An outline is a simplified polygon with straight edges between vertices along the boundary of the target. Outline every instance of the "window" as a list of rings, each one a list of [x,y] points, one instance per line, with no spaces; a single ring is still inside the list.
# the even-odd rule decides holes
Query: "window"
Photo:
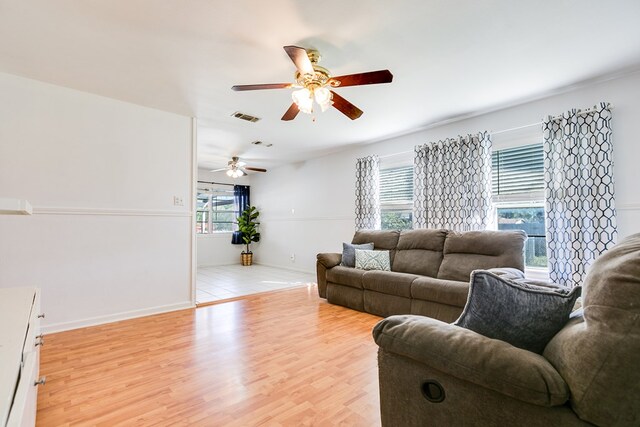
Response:
[[[380,191],[381,225],[381,229],[394,229],[399,230],[412,228],[413,190],[413,166],[400,166],[380,169]]]
[[[494,196],[517,195],[530,195],[534,194],[539,197],[543,196],[544,188],[544,167],[543,148],[541,143],[511,148],[494,151],[492,155],[492,191]]]
[[[537,268],[547,268],[546,244],[544,216],[544,207],[539,205],[521,206],[511,207],[498,207],[497,212],[498,230],[522,230],[526,232],[528,236],[528,240],[525,244],[525,266]]]
[[[544,169],[543,148],[541,143],[517,147],[504,149],[496,151],[492,154],[492,187],[493,199],[496,206],[497,226],[498,230],[511,230],[516,229],[525,231],[529,237],[525,246],[525,266],[529,268],[547,268],[545,227],[544,218]]]
[[[199,234],[208,234],[220,232],[230,232],[235,230],[238,213],[235,208],[233,191],[216,189],[200,189],[197,196],[196,215],[196,232]]]

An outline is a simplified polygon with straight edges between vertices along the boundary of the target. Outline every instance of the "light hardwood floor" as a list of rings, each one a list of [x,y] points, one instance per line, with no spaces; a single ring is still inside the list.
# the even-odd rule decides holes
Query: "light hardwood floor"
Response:
[[[375,426],[380,424],[377,372],[377,348],[371,336],[371,329],[380,318],[327,303],[318,298],[316,287],[311,286],[251,296],[241,300],[48,335],[42,350],[41,373],[47,376],[47,384],[39,390],[37,426],[95,425],[100,426],[132,425],[261,426]]]

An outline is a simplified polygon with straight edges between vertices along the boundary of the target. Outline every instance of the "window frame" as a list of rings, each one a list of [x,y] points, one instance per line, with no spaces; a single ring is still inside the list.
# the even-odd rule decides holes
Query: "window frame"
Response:
[[[413,229],[413,190],[414,182],[413,159],[409,156],[400,156],[403,158],[396,158],[395,161],[382,161],[379,167],[380,175],[384,169],[385,170],[391,169],[406,168],[410,170],[411,195],[411,199],[396,201],[392,201],[383,203],[380,199],[380,212],[381,218],[384,212],[409,212],[411,216],[411,223],[407,229],[409,230]],[[382,192],[382,177],[380,180],[380,187],[379,191]],[[383,229],[381,223],[381,229]]]
[[[510,208],[545,207],[545,189],[514,194],[492,194],[493,220],[493,228],[498,231],[498,209],[503,208]],[[518,129],[513,132],[492,136],[493,142],[492,154],[498,151],[507,149],[518,148],[534,144],[542,144],[542,133],[541,129]],[[546,267],[533,267],[525,266],[525,276],[532,279],[549,281],[549,276],[548,263]]]
[[[505,208],[545,208],[545,200],[529,200],[522,197],[522,201],[512,200],[493,203],[493,217],[496,231],[498,228],[498,209]],[[539,280],[548,280],[549,278],[548,261],[547,263],[547,267],[533,267],[525,265],[525,275],[529,278]],[[546,237],[546,235],[528,235],[528,237]]]
[[[237,218],[239,214],[235,207],[235,198],[232,191],[213,187],[211,188],[198,188],[196,197],[196,201],[201,200],[201,196],[206,195],[208,200],[203,205],[209,207],[204,209],[198,208],[197,203],[195,208],[196,220],[196,234],[199,236],[209,236],[225,234],[229,234],[236,230],[237,230],[237,221],[214,221],[214,216],[218,213],[232,213],[233,217]],[[230,197],[233,205],[233,210],[229,211],[221,211],[217,209],[213,209],[214,198],[221,196]],[[231,224],[231,230],[215,230],[215,224]],[[206,214],[207,218],[206,222],[202,221],[198,221],[198,214],[201,213]],[[202,231],[198,231],[198,224],[206,224],[207,231],[203,233],[204,227],[199,228]],[[228,195],[223,193],[229,193]]]

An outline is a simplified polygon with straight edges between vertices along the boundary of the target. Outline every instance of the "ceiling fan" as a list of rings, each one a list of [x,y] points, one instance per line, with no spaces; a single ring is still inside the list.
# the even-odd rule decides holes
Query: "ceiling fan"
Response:
[[[318,65],[320,55],[318,51],[295,46],[283,46],[285,50],[297,68],[293,83],[258,84],[246,85],[236,85],[231,88],[235,91],[243,91],[269,89],[294,88],[299,89],[292,93],[293,102],[281,119],[285,121],[293,120],[300,111],[309,114],[313,113],[313,107],[314,99],[323,112],[332,105],[352,120],[359,118],[364,112],[331,89],[340,87],[386,83],[392,82],[393,76],[389,70],[383,70],[333,77],[327,69]]]
[[[236,178],[247,175],[247,171],[263,172],[267,172],[267,170],[263,168],[259,168],[247,166],[245,162],[239,160],[239,157],[235,156],[234,155],[228,163],[227,167],[213,170],[209,171],[212,172],[226,171],[226,173],[229,177]]]

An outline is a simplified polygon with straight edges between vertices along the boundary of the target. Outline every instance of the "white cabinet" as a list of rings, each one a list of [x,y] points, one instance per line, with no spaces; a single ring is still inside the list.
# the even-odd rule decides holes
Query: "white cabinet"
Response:
[[[39,353],[43,338],[40,331],[40,298],[39,290],[35,288],[9,288],[0,290],[0,426],[14,427],[34,426],[35,422],[38,385],[43,382],[38,378],[39,370]]]

